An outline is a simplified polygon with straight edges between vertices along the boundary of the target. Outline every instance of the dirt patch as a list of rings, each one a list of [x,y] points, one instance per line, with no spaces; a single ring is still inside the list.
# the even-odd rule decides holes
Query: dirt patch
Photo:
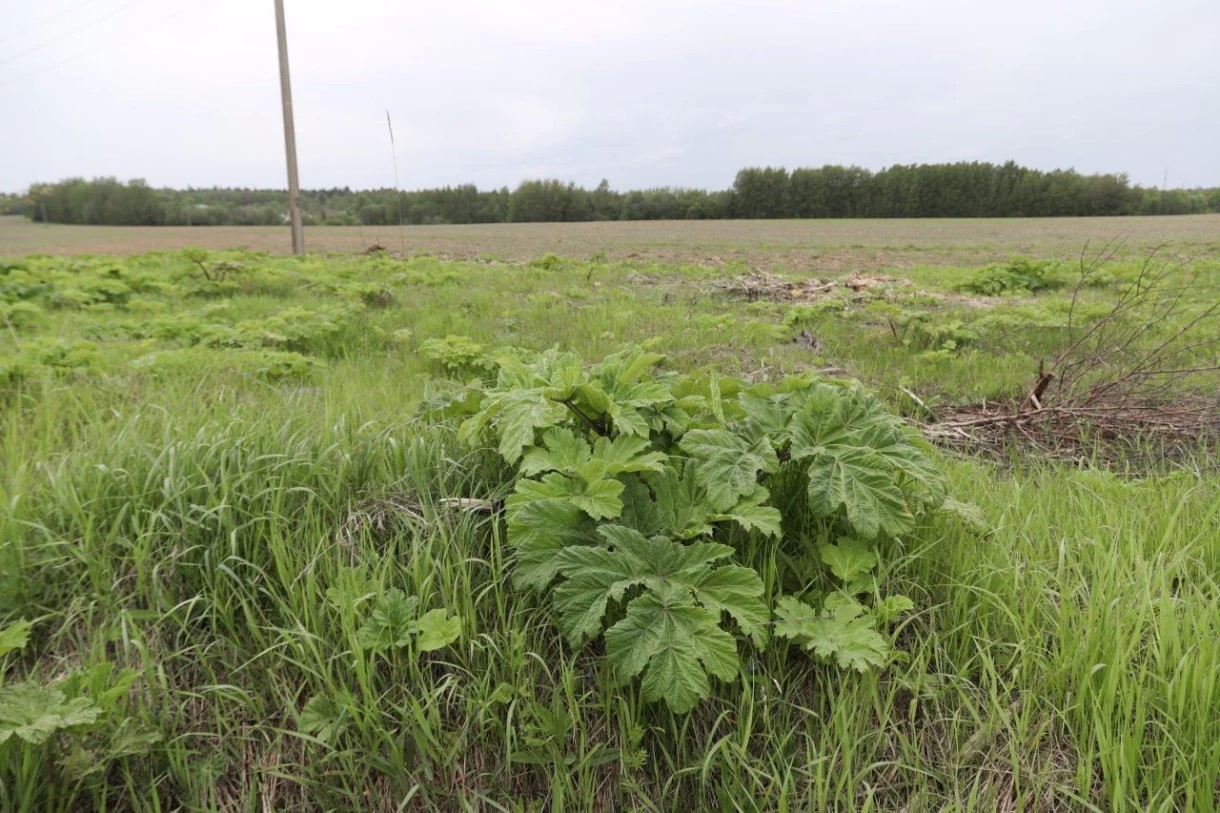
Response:
[[[1150,247],[1169,242],[1189,252],[1216,246],[1220,214],[1167,217],[889,220],[657,221],[536,224],[484,224],[457,226],[307,226],[306,243],[309,252],[359,253],[374,242],[388,247],[405,245],[410,253],[444,254],[465,260],[488,254],[506,261],[528,261],[549,252],[579,258],[598,252],[612,261],[692,263],[713,267],[734,264],[832,277],[858,269],[897,270],[919,266],[975,266],[1004,261],[1016,254],[1076,261],[1082,245],[1130,234],[1124,253],[1139,257]],[[292,250],[288,226],[118,227],[35,224],[19,216],[0,217],[0,255],[108,253],[123,254],[197,246],[213,249],[246,248],[285,254]]]

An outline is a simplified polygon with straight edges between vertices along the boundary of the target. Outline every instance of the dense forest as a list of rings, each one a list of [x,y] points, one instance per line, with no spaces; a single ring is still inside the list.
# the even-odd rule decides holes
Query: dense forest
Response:
[[[613,191],[605,180],[592,190],[555,180],[526,180],[516,187],[485,190],[469,185],[401,192],[390,189],[356,191],[346,188],[303,190],[302,203],[306,223],[342,225],[439,224],[684,219],[995,217],[1140,215],[1220,212],[1220,189],[1160,190],[1131,185],[1125,174],[1081,174],[1071,170],[1039,171],[1014,164],[965,163],[895,165],[879,171],[833,165],[816,168],[747,168],[738,172],[731,189],[715,191],[666,187],[623,192]],[[0,195],[0,214],[23,214],[38,222],[110,225],[271,225],[286,222],[286,190],[225,188],[179,190],[154,188],[137,179],[124,184],[113,178],[76,179],[34,185],[24,194]]]

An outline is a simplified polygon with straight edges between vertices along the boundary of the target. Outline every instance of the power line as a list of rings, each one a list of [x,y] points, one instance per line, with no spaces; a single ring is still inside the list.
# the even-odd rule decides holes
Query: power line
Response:
[[[148,2],[150,0],[131,0],[131,1],[101,16],[61,33],[25,50],[1,59],[0,64],[4,64],[19,58],[36,52],[64,38],[75,34],[107,20],[117,14],[128,9]]]
[[[15,39],[40,28],[51,22],[76,11],[91,3],[93,0],[83,0],[68,8],[58,11],[24,28],[0,37],[0,43]]]
[[[111,45],[109,42],[104,42],[55,62],[50,63],[20,74],[0,80],[0,88],[24,79],[44,72],[97,52]]]
[[[21,74],[0,79],[0,88],[2,88],[30,77],[35,76],[113,46],[112,42],[105,40],[93,46],[82,51],[77,52],[64,58],[38,67]],[[182,16],[193,7],[188,5],[177,8],[175,12],[161,20],[162,23],[168,23]]]

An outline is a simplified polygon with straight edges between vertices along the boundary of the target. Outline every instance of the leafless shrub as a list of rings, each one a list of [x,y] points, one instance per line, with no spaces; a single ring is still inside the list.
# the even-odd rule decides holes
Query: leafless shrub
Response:
[[[1048,361],[1041,362],[1033,385],[1024,397],[1007,403],[984,404],[959,409],[927,429],[932,437],[949,442],[996,445],[1016,438],[1050,451],[1078,452],[1091,442],[1120,442],[1130,446],[1153,445],[1165,450],[1213,445],[1220,436],[1220,296],[1214,287],[1199,282],[1192,258],[1164,258],[1164,246],[1148,254],[1131,282],[1123,286],[1113,307],[1098,319],[1086,321],[1079,317],[1081,296],[1112,258],[1122,242],[1112,241],[1092,256],[1082,251],[1078,278],[1073,290],[1063,348]]]

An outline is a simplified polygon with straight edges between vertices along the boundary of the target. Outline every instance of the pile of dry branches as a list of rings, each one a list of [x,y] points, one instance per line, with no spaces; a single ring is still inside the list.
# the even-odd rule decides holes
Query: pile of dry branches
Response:
[[[744,298],[748,301],[764,300],[794,302],[812,302],[838,288],[845,288],[858,292],[879,286],[904,286],[912,284],[906,279],[866,275],[855,272],[845,279],[835,280],[810,279],[793,281],[759,270],[749,274],[717,280],[712,283],[713,287],[725,294]]]
[[[1123,288],[1115,305],[1101,318],[1084,324],[1078,317],[1078,307],[1092,277],[1110,260],[1121,243],[1111,243],[1089,261],[1082,253],[1079,275],[1069,309],[1066,346],[1050,361],[1041,363],[1032,387],[1024,397],[1005,403],[987,403],[954,409],[925,429],[931,438],[952,445],[996,448],[1016,441],[1059,457],[1076,457],[1091,450],[1121,447],[1170,453],[1216,446],[1220,433],[1220,292],[1195,280],[1189,259],[1162,261],[1155,250],[1144,261],[1135,280]]]

